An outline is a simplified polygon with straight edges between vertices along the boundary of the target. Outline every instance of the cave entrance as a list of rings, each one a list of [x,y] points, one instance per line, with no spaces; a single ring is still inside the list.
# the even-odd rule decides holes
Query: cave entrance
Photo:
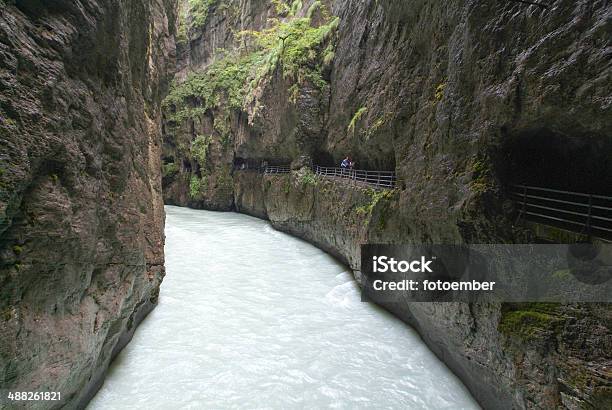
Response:
[[[519,219],[580,234],[589,238],[594,237],[608,240],[612,239],[612,139],[600,137],[575,137],[556,134],[546,130],[539,130],[510,138],[503,151],[504,155],[502,177],[515,204]]]
[[[612,138],[580,137],[569,137],[554,134],[544,130],[528,133],[511,139],[505,150],[505,179],[512,184],[524,184],[562,190],[598,194],[605,194],[612,195]]]
[[[183,159],[183,168],[184,172],[189,173],[192,171],[192,165],[190,161],[186,159]]]
[[[235,157],[233,162],[233,166],[234,170],[257,170],[262,171],[268,166],[287,166],[290,162],[289,160],[281,161],[272,159],[262,158],[249,158]]]
[[[262,160],[254,158],[249,158],[235,157],[233,163],[233,170],[260,170],[263,162]]]

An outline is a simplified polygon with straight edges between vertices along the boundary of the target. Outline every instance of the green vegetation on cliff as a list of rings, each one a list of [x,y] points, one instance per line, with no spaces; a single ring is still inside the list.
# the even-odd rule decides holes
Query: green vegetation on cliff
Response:
[[[369,196],[371,200],[366,204],[355,208],[356,214],[371,215],[374,209],[381,200],[391,200],[397,194],[397,190],[385,189],[379,190],[371,189],[367,190]]]
[[[219,0],[186,0],[179,2],[179,10],[177,36],[177,42],[182,43],[186,43],[189,38],[189,34],[190,30],[202,28],[206,23],[210,12],[212,8],[220,3]]]
[[[241,56],[230,55],[215,62],[209,66],[205,72],[190,74],[181,84],[173,84],[172,88],[164,103],[165,108],[172,106],[176,108],[168,116],[171,121],[179,122],[203,114],[209,109],[223,105],[229,109],[240,109],[248,88],[244,87],[255,63],[253,53]]]
[[[200,167],[205,167],[209,147],[212,141],[212,137],[208,136],[198,135],[191,143],[190,151],[192,156],[196,159]]]
[[[355,127],[357,123],[361,118],[367,111],[367,107],[360,107],[355,113],[352,118],[346,130],[350,133],[354,133],[355,131]]]
[[[318,27],[312,27],[310,18],[294,18],[287,21],[276,20],[270,28],[260,31],[244,31],[240,35],[254,38],[261,54],[263,65],[259,67],[258,77],[260,78],[276,69],[280,65],[284,78],[289,77],[299,84],[308,81],[321,88],[326,84],[322,76],[322,63],[325,54],[332,51],[322,47],[331,37],[337,28],[339,19],[327,17],[327,23]]]
[[[189,191],[189,195],[191,199],[199,199],[201,195],[200,191],[201,191],[203,185],[206,185],[206,179],[204,178],[201,179],[195,175],[192,175],[190,180]]]
[[[316,176],[311,170],[307,170],[307,171],[303,173],[300,177],[300,182],[303,184],[316,186],[318,183]]]
[[[165,177],[171,177],[178,173],[179,169],[178,165],[173,162],[168,162],[170,163],[163,163],[162,166],[162,176]]]
[[[182,82],[173,84],[169,94],[164,103],[169,121],[178,122],[201,115],[208,110],[215,108],[225,112],[242,108],[253,98],[253,92],[263,80],[280,68],[284,78],[293,80],[292,94],[299,92],[299,86],[308,82],[320,88],[326,85],[323,75],[325,61],[330,62],[334,52],[332,37],[338,26],[338,18],[332,18],[324,7],[320,5],[316,7],[326,23],[313,27],[311,18],[307,17],[298,18],[290,17],[284,20],[272,19],[269,27],[260,31],[241,31],[237,36],[244,46],[226,54],[212,63],[202,72],[192,73]],[[206,20],[205,10],[213,4],[214,0],[198,0],[199,15],[190,15],[193,21]]]
[[[191,22],[191,27],[202,27],[206,22],[209,12],[210,8],[218,2],[218,0],[189,0],[188,2],[190,10]]]
[[[525,303],[521,304],[508,304],[502,309],[502,313],[498,327],[499,332],[510,337],[527,341],[544,336],[548,333],[558,330],[558,327],[563,325],[565,318],[557,313],[556,308],[557,304],[551,303]]]
[[[480,158],[481,159],[475,159],[471,166],[472,176],[472,180],[470,183],[470,187],[472,191],[478,194],[484,193],[491,189],[494,185],[492,178],[491,171],[487,165],[489,162],[484,159]]]

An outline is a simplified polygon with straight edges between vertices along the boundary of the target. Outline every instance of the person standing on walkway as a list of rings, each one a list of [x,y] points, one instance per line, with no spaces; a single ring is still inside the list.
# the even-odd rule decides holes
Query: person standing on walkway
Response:
[[[348,157],[349,163],[349,167],[348,165],[349,173],[349,178],[353,179],[354,177],[354,169],[355,163],[350,156]]]
[[[341,169],[341,177],[344,177],[345,174],[350,165],[350,157],[348,156],[346,156],[343,160],[340,165]]]

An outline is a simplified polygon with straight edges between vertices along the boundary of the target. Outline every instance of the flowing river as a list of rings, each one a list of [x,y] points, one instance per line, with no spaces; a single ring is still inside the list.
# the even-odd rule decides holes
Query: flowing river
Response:
[[[376,306],[361,302],[359,290],[346,267],[310,244],[274,230],[267,222],[239,214],[203,211],[167,206],[165,259],[168,272],[163,282],[158,306],[141,324],[130,343],[114,361],[103,386],[89,405],[89,409],[130,409],[327,408],[475,409],[479,407],[464,386],[428,349],[413,329]]]

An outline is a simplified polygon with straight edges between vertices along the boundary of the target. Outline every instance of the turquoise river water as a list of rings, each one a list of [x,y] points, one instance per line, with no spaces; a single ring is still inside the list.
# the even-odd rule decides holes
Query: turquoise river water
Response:
[[[465,387],[429,350],[411,328],[376,306],[361,302],[359,290],[347,268],[322,251],[305,242],[274,230],[267,222],[239,214],[203,211],[167,206],[165,259],[168,272],[162,285],[159,305],[141,324],[130,343],[113,362],[104,385],[89,405],[88,409],[288,409],[299,408],[474,409],[479,408]]]

